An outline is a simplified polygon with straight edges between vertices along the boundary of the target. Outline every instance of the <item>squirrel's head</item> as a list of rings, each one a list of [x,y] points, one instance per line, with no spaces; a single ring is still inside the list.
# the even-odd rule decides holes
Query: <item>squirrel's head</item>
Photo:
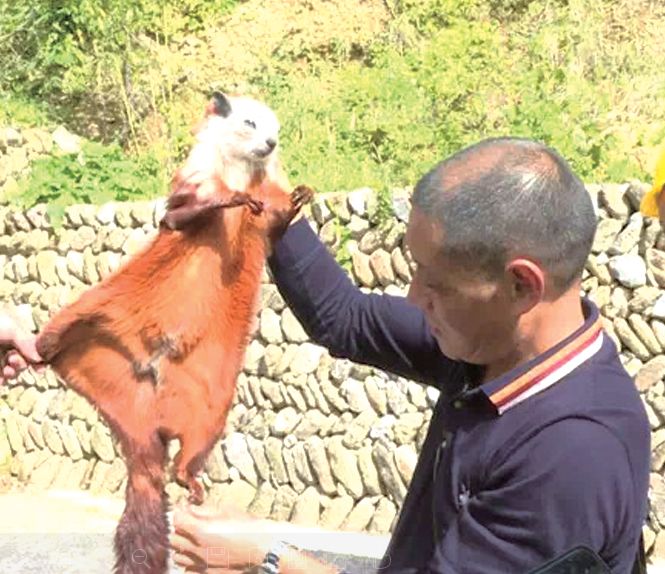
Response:
[[[245,161],[251,164],[265,164],[278,146],[280,125],[274,112],[266,105],[249,97],[241,96],[228,96],[219,92],[214,92],[206,110],[206,115],[196,134],[198,140],[213,144],[222,157],[231,162]]]

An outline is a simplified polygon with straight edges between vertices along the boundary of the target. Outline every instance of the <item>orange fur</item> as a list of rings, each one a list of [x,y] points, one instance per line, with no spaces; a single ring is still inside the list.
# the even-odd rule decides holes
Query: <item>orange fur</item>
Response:
[[[167,499],[164,491],[167,441],[177,437],[182,447],[174,462],[175,480],[189,488],[191,502],[202,503],[203,490],[197,478],[212,447],[223,433],[256,310],[262,272],[269,248],[268,237],[271,210],[287,211],[292,218],[300,207],[285,190],[260,172],[244,192],[264,206],[259,215],[247,206],[214,209],[182,231],[173,231],[162,226],[153,241],[116,271],[52,317],[38,337],[37,349],[65,383],[95,405],[119,440],[128,470],[125,510],[115,533],[116,574],[163,574],[167,571],[168,548]],[[214,198],[225,201],[235,194],[220,179],[205,183],[214,186]],[[136,551],[143,551],[148,558],[136,560]],[[307,201],[312,193],[308,190],[299,198]],[[174,177],[174,193],[178,191],[180,180]]]

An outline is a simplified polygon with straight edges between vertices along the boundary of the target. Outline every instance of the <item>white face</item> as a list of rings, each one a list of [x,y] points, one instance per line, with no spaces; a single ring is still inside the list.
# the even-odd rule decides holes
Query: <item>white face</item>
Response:
[[[226,116],[211,114],[208,118],[206,127],[199,135],[199,139],[215,144],[220,154],[229,159],[245,161],[251,163],[263,163],[277,147],[280,127],[278,120],[273,111],[262,103],[247,97],[227,97],[226,101],[230,104],[230,113]]]

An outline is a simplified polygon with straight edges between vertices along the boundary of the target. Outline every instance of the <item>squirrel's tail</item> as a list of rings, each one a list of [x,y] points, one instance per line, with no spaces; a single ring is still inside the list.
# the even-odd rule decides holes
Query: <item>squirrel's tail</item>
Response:
[[[168,502],[165,490],[165,447],[159,439],[155,438],[147,449],[134,449],[126,457],[128,465],[128,477],[125,497],[126,501],[125,509],[116,530],[114,544],[116,562],[113,574],[168,574],[169,544]]]

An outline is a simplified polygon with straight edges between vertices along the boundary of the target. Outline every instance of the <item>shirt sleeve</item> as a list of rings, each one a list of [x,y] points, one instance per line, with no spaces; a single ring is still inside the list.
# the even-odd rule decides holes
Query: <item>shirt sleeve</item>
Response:
[[[503,574],[507,572],[528,572],[578,545],[585,545],[598,553],[614,572],[630,572],[637,548],[641,524],[629,459],[624,446],[608,429],[593,421],[581,419],[566,419],[548,427],[514,452],[504,464],[500,464],[484,486],[474,493],[442,537],[424,573],[467,574]]]
[[[457,364],[444,356],[427,326],[422,312],[403,297],[363,293],[349,278],[314,232],[304,217],[290,226],[284,235],[276,244],[268,262],[278,289],[310,338],[319,345],[326,347],[333,356],[377,367],[404,377],[437,386]]]

